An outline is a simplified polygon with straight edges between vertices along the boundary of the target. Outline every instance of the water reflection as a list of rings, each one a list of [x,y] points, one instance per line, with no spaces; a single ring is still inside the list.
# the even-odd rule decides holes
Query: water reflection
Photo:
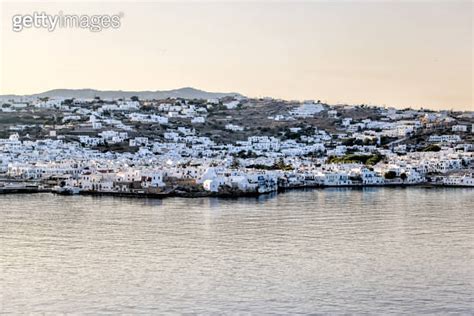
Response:
[[[364,189],[334,188],[295,191],[251,198],[225,199],[209,198],[189,199],[171,198],[162,200],[79,196],[67,197],[42,194],[28,196],[0,195],[1,281],[1,311],[8,313],[144,313],[149,314],[172,313],[319,313],[420,314],[473,313],[474,265],[472,254],[474,241],[472,208],[474,197],[470,189],[414,189],[368,188]]]

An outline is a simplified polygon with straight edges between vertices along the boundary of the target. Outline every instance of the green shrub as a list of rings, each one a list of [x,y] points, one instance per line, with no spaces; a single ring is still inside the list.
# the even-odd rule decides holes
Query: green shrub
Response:
[[[442,149],[441,148],[440,146],[435,144],[431,144],[421,150],[424,152],[438,152]]]
[[[347,155],[340,157],[332,156],[328,157],[328,163],[362,163],[368,165],[374,165],[376,164],[384,158],[382,155],[378,154],[369,155],[347,154]]]

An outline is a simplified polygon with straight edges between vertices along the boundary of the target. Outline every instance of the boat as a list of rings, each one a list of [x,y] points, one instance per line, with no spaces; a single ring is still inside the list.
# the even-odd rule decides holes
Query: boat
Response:
[[[75,195],[80,193],[80,189],[76,187],[66,186],[64,187],[55,187],[54,192],[60,195]]]

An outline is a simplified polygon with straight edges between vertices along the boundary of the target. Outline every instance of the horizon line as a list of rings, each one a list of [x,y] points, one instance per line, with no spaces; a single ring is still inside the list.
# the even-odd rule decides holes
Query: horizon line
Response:
[[[250,96],[237,92],[233,92],[209,91],[190,86],[185,86],[178,88],[167,89],[161,90],[133,90],[111,89],[83,88],[55,88],[46,90],[41,92],[25,94],[8,93],[4,94],[0,94],[0,97],[6,97],[10,96],[15,97],[28,97],[57,90],[71,90],[75,91],[86,90],[92,90],[100,92],[123,92],[127,93],[132,92],[140,93],[149,92],[169,92],[179,90],[190,89],[206,93],[223,94],[236,94],[249,99],[261,99],[268,98],[276,100],[303,102],[311,100],[314,101],[318,100],[325,104],[335,106],[339,105],[352,106],[362,106],[360,105],[389,108],[408,109],[413,109],[437,111],[466,112],[474,112],[474,108],[470,110],[466,109],[460,109],[458,110],[453,108],[449,109],[445,108],[435,109],[430,106],[413,105],[407,106],[400,105],[400,106],[384,104],[376,104],[368,102],[356,102],[334,101],[328,101],[328,100],[319,98],[291,99],[269,96]]]

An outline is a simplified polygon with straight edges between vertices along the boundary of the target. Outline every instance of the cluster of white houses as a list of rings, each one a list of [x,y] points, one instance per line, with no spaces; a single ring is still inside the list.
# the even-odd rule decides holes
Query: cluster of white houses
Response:
[[[48,139],[32,141],[20,141],[17,134],[13,134],[7,139],[0,139],[0,174],[10,179],[45,181],[55,178],[61,187],[75,188],[84,192],[157,193],[169,191],[178,186],[194,187],[209,192],[219,192],[223,190],[250,193],[262,193],[274,191],[283,188],[320,186],[409,185],[425,183],[428,175],[437,174],[436,182],[447,185],[473,186],[474,182],[469,168],[474,158],[472,152],[457,151],[453,148],[444,148],[437,152],[412,152],[401,156],[389,150],[378,150],[386,159],[370,167],[360,163],[328,163],[328,156],[315,157],[305,157],[303,153],[318,150],[322,152],[327,151],[323,143],[314,144],[290,143],[281,141],[275,138],[253,137],[236,145],[218,146],[210,141],[183,146],[180,136],[176,142],[172,141],[165,143],[153,142],[144,137],[137,137],[129,140],[134,145],[140,146],[140,150],[134,153],[99,152],[83,146],[79,143]],[[233,154],[249,151],[257,152],[260,156],[239,158]],[[102,137],[120,137],[120,135],[107,134]],[[281,163],[284,167],[272,167]],[[360,154],[371,154],[361,151]]]
[[[178,102],[157,104],[155,114],[144,110],[152,101],[120,101],[103,104],[94,110],[81,107],[81,100],[46,100],[32,102],[35,108],[61,110],[64,114],[62,123],[91,128],[96,133],[79,135],[72,139],[57,137],[55,132],[42,139],[21,138],[17,133],[12,133],[8,138],[0,139],[0,178],[30,180],[46,182],[55,179],[60,188],[72,188],[85,192],[134,193],[164,193],[176,190],[215,192],[265,193],[291,187],[334,186],[408,185],[430,182],[455,186],[474,186],[472,175],[473,155],[473,144],[463,140],[459,133],[472,133],[472,126],[456,123],[447,113],[410,110],[380,109],[383,119],[371,119],[355,120],[349,117],[340,118],[340,132],[332,134],[317,128],[291,139],[256,135],[234,143],[216,144],[211,138],[198,134],[193,127],[169,127],[169,118],[190,119],[191,124],[202,124],[207,121],[208,111],[218,104],[228,109],[236,109],[242,104],[243,98],[223,101],[209,100],[199,106],[184,100]],[[316,116],[325,110],[330,118],[339,118],[340,112],[318,102],[308,101],[289,111],[268,118],[277,121],[290,121]],[[406,144],[397,143],[421,128],[435,130],[427,139],[427,143],[437,144],[438,151],[409,151]],[[134,135],[132,124],[154,123],[163,125],[166,131],[160,139]],[[122,152],[96,150],[97,146],[125,143],[137,150]],[[349,155],[360,157],[382,157],[372,164],[365,164],[331,158],[343,158]],[[22,111],[30,104],[23,102],[0,108],[3,112]],[[449,123],[453,134],[435,134],[438,122]],[[127,122],[106,116],[106,112],[122,111]],[[245,127],[229,122],[224,128],[236,132],[243,131]],[[388,146],[381,146],[381,140],[385,137],[398,139]],[[300,133],[301,127],[289,128],[291,133]],[[344,141],[349,138],[353,140],[350,144]]]

